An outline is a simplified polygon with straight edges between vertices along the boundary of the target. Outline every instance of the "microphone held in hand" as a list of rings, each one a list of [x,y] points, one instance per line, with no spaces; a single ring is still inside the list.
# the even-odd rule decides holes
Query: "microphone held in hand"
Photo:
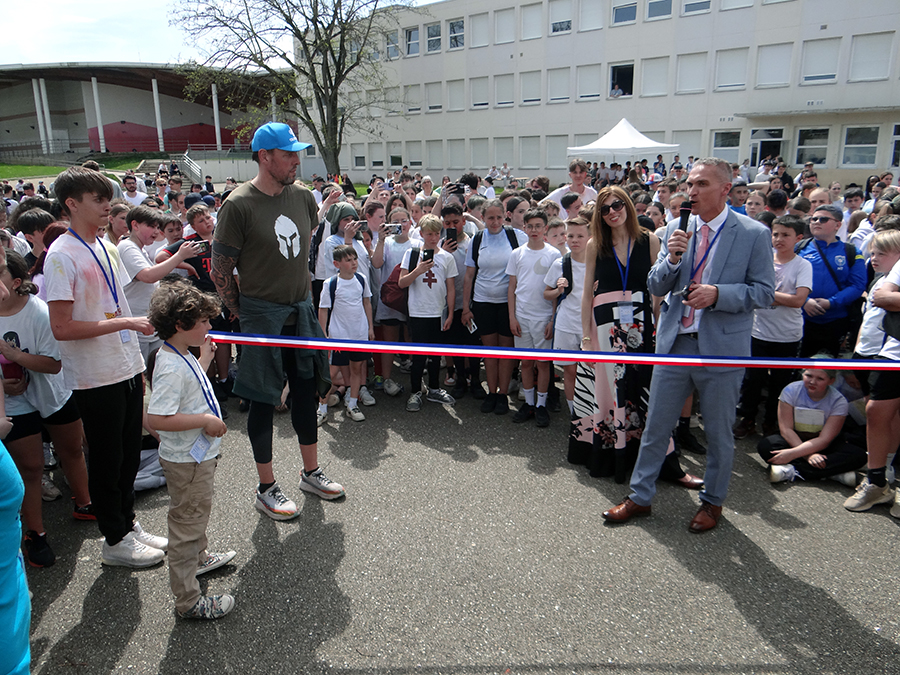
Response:
[[[687,230],[688,222],[692,211],[691,202],[684,202],[680,209],[680,218],[679,229],[686,232]],[[679,258],[683,255],[683,252],[676,252],[675,256]]]

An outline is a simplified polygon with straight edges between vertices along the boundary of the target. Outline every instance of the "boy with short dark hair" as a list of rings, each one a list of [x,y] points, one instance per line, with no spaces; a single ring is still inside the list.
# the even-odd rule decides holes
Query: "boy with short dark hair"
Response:
[[[89,489],[100,531],[104,536],[101,559],[105,564],[140,568],[158,564],[164,557],[168,540],[145,533],[135,520],[133,486],[140,460],[144,364],[134,331],[150,336],[154,329],[146,317],[133,317],[123,290],[124,269],[112,244],[97,236],[98,230],[106,225],[113,188],[101,173],[75,166],[63,172],[56,180],[54,192],[71,225],[68,233],[55,241],[45,260],[45,280],[52,331],[59,343],[66,386],[72,389],[82,416],[85,435],[90,448]]]
[[[169,541],[169,576],[178,615],[184,618],[217,619],[229,613],[234,605],[233,597],[227,594],[203,596],[196,577],[226,564],[235,557],[235,552],[208,553],[206,532],[211,510],[214,476],[222,436],[227,432],[209,380],[205,374],[216,348],[209,337],[210,319],[222,312],[219,299],[181,281],[163,285],[153,293],[148,318],[165,344],[156,354],[151,381],[152,390],[148,407],[149,422],[160,435],[159,453],[170,497],[168,519]],[[190,348],[200,348],[199,360],[190,352]]]
[[[31,246],[31,249],[24,257],[29,269],[34,266],[41,254],[45,249],[43,242],[43,234],[47,227],[56,221],[53,215],[41,208],[33,208],[19,215],[16,224],[18,229]]]

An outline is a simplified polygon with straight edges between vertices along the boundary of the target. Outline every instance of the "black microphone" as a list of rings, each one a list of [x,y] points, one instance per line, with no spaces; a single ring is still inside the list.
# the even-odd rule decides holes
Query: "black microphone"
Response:
[[[679,229],[682,231],[687,231],[688,222],[692,211],[691,202],[684,202],[680,209],[680,218]],[[683,254],[683,252],[676,252],[674,255],[679,259]]]

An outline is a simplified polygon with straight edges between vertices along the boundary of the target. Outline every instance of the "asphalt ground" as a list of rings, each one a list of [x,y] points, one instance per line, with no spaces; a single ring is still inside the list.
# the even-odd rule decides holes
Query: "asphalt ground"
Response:
[[[600,514],[627,494],[627,488],[566,463],[567,422],[557,414],[546,430],[478,412],[479,403],[468,396],[451,408],[426,402],[419,414],[405,413],[405,398],[379,394],[364,423],[353,423],[335,408],[319,433],[320,464],[348,490],[346,499],[328,503],[298,490],[300,457],[288,415],[276,415],[275,467],[281,485],[302,510],[297,520],[276,523],[253,508],[255,476],[243,415],[232,398],[209,531],[211,550],[237,550],[235,563],[200,578],[206,593],[233,593],[237,608],[216,623],[176,619],[165,564],[142,571],[100,566],[100,537],[95,524],[71,520],[68,488],[54,472],[65,498],[45,505],[45,524],[58,560],[53,568],[27,570],[33,599],[32,636],[34,674],[165,673],[400,673],[479,675],[497,673],[713,673],[899,673],[900,657],[897,522],[883,505],[857,515],[840,506],[852,490],[833,482],[769,485],[753,439],[738,442],[731,493],[718,528],[697,536],[686,528],[698,505],[696,493],[661,483],[651,517],[607,527]],[[138,494],[137,514],[146,531],[165,534],[168,498],[163,488]],[[688,471],[702,475],[705,457],[690,454],[681,460]]]

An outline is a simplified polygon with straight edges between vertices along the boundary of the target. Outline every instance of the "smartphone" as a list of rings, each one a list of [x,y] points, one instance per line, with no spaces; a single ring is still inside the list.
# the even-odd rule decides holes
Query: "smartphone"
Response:
[[[445,232],[446,232],[445,239],[451,242],[457,242],[458,238],[458,230],[455,228],[447,228]]]
[[[386,224],[387,235],[396,235],[400,233],[401,229],[400,224]]]
[[[467,325],[466,326],[466,327],[471,334],[474,334],[477,330],[477,326],[475,323],[474,319],[471,319]]]
[[[361,220],[359,221],[355,221],[355,224],[358,226],[357,231],[361,233],[362,232],[364,232],[368,230],[368,224],[366,220]]]
[[[422,250],[422,262],[426,262],[433,261],[434,257],[435,251],[434,249]]]
[[[199,254],[206,254],[209,250],[209,242],[204,240],[193,242],[198,246]]]

